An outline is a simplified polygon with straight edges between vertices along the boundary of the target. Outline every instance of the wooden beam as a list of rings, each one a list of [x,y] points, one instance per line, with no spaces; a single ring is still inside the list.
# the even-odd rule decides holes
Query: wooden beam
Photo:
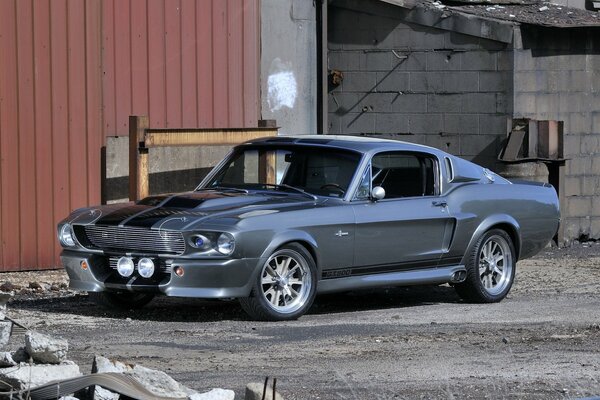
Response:
[[[236,145],[246,141],[264,137],[277,136],[277,128],[250,128],[248,129],[209,129],[187,130],[160,130],[154,129],[146,131],[144,143],[146,148],[153,147],[178,146],[190,146],[203,145],[207,146],[222,145]]]
[[[129,199],[135,201],[147,196],[149,191],[148,182],[148,151],[144,146],[144,137],[145,131],[148,127],[149,123],[147,116],[129,116]]]

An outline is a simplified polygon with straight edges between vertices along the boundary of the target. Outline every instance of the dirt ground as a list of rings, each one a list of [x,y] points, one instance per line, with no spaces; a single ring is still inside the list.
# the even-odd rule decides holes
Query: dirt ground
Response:
[[[245,384],[269,376],[278,378],[277,386],[286,399],[568,399],[600,396],[600,243],[584,243],[565,249],[549,248],[536,257],[518,264],[516,282],[508,298],[499,304],[477,305],[462,303],[449,286],[401,288],[320,296],[308,315],[294,322],[264,323],[249,321],[236,302],[159,298],[140,311],[120,312],[107,311],[89,302],[85,294],[76,294],[66,289],[67,278],[62,271],[0,274],[0,284],[15,291],[16,295],[9,305],[8,316],[33,329],[68,339],[70,344],[69,358],[78,363],[84,372],[90,370],[94,353],[163,370],[188,386],[198,390],[220,387],[234,389],[241,399]],[[10,343],[15,348],[23,341],[16,335]]]

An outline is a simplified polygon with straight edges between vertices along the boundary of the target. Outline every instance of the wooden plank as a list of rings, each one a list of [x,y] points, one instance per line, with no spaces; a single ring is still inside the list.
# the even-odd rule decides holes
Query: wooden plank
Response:
[[[193,0],[181,0],[181,57],[182,105],[182,126],[198,126],[197,74],[196,30],[196,2]]]
[[[259,104],[259,95],[260,91],[259,84],[259,71],[260,37],[259,33],[260,21],[260,6],[258,0],[243,1],[243,97],[244,117],[243,126],[249,127],[256,126],[257,120],[260,119]]]
[[[212,93],[213,105],[213,126],[216,128],[224,128],[231,125],[229,122],[229,106],[228,102],[229,84],[238,84],[238,82],[228,82],[229,75],[228,71],[233,61],[228,59],[228,31],[227,27],[228,21],[227,15],[228,11],[227,7],[228,2],[220,0],[212,0],[213,36],[212,44],[213,84]]]
[[[110,136],[117,136],[116,118],[117,112],[115,67],[116,69],[115,58],[115,15],[114,4],[115,0],[102,0],[102,35],[103,39],[102,46],[102,62],[103,104],[103,122],[106,130],[106,134]]]
[[[165,127],[182,127],[182,87],[181,64],[182,60],[181,41],[181,5],[179,0],[171,0],[165,2],[164,16],[165,24],[164,34],[165,42],[165,57],[164,61],[165,69],[165,78],[166,122]]]
[[[19,137],[18,148],[12,151],[18,151],[19,167],[15,172],[19,180],[18,186],[20,203],[20,257],[19,270],[30,270],[37,267],[37,243],[31,239],[36,237],[37,228],[36,207],[36,187],[35,166],[37,161],[35,157],[35,119],[31,117],[34,110],[34,86],[33,43],[33,11],[31,2],[16,1],[17,35],[18,91],[18,115]]]
[[[2,188],[0,202],[2,217],[1,233],[2,241],[2,270],[6,271],[18,269],[20,262],[19,258],[20,248],[19,238],[20,224],[19,218],[20,210],[17,172],[19,167],[18,152],[18,136],[19,132],[18,121],[18,100],[17,75],[18,71],[17,58],[16,17],[15,0],[11,1],[0,1],[0,15],[4,16],[0,25],[0,49],[2,56],[0,72],[0,93],[2,100],[0,104],[0,123],[2,134],[0,138],[0,147],[1,179],[0,184]]]
[[[138,163],[137,161],[138,172],[136,200],[143,199],[149,195],[149,159],[148,149],[139,148],[138,151]]]
[[[54,250],[58,245],[55,233],[55,223],[62,217],[54,214],[54,200],[52,194],[54,185],[53,176],[52,144],[53,134],[51,122],[52,116],[50,37],[50,4],[47,0],[35,3],[33,11],[34,56],[35,70],[34,78],[35,94],[35,111],[34,116],[36,131],[36,140],[35,144],[37,200],[36,204],[37,224],[37,233],[36,238],[39,265],[48,266],[56,263]]]
[[[245,64],[243,57],[243,29],[244,23],[243,16],[243,6],[240,5],[239,0],[227,0],[227,39],[228,37],[227,51],[228,69],[227,82],[230,83],[227,88],[228,100],[228,126],[244,126],[244,107],[243,100],[244,76],[243,72]]]
[[[148,57],[148,45],[147,4],[147,0],[131,0],[131,80],[132,104],[131,115],[148,115],[149,109],[149,102],[148,98],[149,86],[148,76],[149,72]]]
[[[533,121],[533,120],[529,121],[528,140],[528,158],[538,158],[538,121]]]
[[[196,42],[197,64],[197,86],[198,108],[198,121],[196,126],[203,128],[214,127],[213,110],[214,105],[213,100],[213,31],[212,6],[214,0],[209,0],[196,5]]]
[[[275,172],[276,162],[275,153],[272,151],[261,151],[259,154],[259,183],[276,184],[276,170]]]
[[[132,11],[130,7],[131,5],[129,0],[118,0],[114,2],[114,35],[115,39],[114,44],[115,63],[114,78],[115,95],[114,100],[115,110],[115,122],[114,135],[120,136],[128,134],[128,119],[129,115],[133,115],[132,104],[132,95],[131,40],[131,21],[130,14]]]
[[[538,132],[537,157],[540,158],[546,158],[544,159],[550,158],[549,155],[549,121],[538,121]]]
[[[145,137],[145,147],[152,147],[179,146],[214,145],[236,145],[249,140],[270,136],[277,136],[277,130],[258,129],[236,130],[225,130],[205,130],[183,131],[173,131],[167,132],[147,131]]]
[[[129,200],[140,200],[142,191],[140,188],[144,183],[140,178],[145,172],[146,178],[146,187],[147,185],[147,168],[148,164],[147,153],[145,157],[140,157],[140,153],[139,149],[144,140],[144,131],[148,128],[149,120],[148,116],[130,116],[129,119]]]
[[[85,14],[86,26],[85,24],[86,52],[85,56],[86,62],[86,110],[87,136],[88,140],[87,155],[88,171],[87,182],[88,198],[89,204],[99,204],[101,200],[101,150],[104,143],[104,135],[102,119],[102,84],[101,53],[102,45],[101,20],[102,0],[87,0]]]
[[[164,30],[165,26],[164,13],[164,0],[150,0],[148,3],[148,57],[149,83],[148,97],[149,103],[148,116],[153,126],[166,126],[165,81],[165,39]]]
[[[67,5],[65,0],[51,0],[50,5],[51,31],[51,79],[52,85],[51,89],[52,97],[52,125],[53,139],[52,143],[54,212],[55,217],[59,219],[67,216],[72,209],[69,196],[70,186],[69,160],[68,151],[69,147],[68,80],[68,66],[67,11]],[[58,259],[61,250],[57,243],[55,247],[55,259]],[[58,20],[62,23],[53,23]]]

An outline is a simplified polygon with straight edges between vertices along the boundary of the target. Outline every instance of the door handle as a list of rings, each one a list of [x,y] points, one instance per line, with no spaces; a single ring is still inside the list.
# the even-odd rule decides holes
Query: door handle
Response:
[[[432,201],[432,205],[438,207],[447,207],[447,205],[448,205],[446,200],[441,200],[437,201]]]

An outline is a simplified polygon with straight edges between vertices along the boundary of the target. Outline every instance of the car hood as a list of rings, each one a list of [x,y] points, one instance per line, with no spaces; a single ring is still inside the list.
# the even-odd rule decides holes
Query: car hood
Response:
[[[224,192],[212,190],[205,190],[174,195],[152,196],[144,199],[135,204],[128,204],[112,205],[80,210],[74,213],[70,222],[85,225],[93,223],[97,225],[138,227],[174,230],[184,230],[191,229],[200,223],[211,223],[232,225],[241,219],[273,213],[316,207],[327,200],[313,200],[303,195],[283,193],[273,194],[265,192],[252,193]]]

